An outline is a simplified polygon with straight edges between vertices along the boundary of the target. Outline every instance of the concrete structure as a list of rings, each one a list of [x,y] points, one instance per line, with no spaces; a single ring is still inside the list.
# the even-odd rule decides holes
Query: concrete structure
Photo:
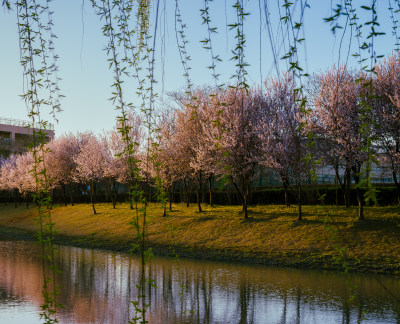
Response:
[[[0,155],[7,157],[12,153],[22,153],[28,151],[34,140],[33,134],[34,130],[36,131],[40,129],[38,124],[32,125],[36,128],[32,128],[31,123],[25,121],[13,119],[3,118],[0,117]],[[54,137],[55,133],[53,124],[48,123],[45,130],[46,134],[46,141],[48,141]]]

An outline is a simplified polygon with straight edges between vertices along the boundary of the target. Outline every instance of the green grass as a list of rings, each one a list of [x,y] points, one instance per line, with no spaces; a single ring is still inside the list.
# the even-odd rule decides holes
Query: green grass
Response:
[[[150,204],[148,208],[149,222],[148,228],[147,245],[152,247],[157,254],[169,254],[174,250],[181,256],[249,262],[318,268],[342,268],[345,263],[350,266],[350,270],[400,274],[400,222],[399,207],[365,207],[366,221],[357,221],[357,207],[350,208],[331,206],[303,206],[304,221],[298,222],[296,209],[272,205],[251,207],[248,220],[243,219],[240,206],[220,206],[214,207],[204,206],[204,213],[198,213],[195,206],[188,208],[182,204],[175,204],[167,217],[162,217],[162,210],[159,204]],[[97,204],[96,208],[99,214],[93,215],[90,204],[80,204],[75,206],[55,207],[52,213],[58,235],[58,241],[85,246],[127,250],[135,239],[135,234],[128,221],[136,214],[126,204],[119,204],[115,210],[111,204]],[[36,231],[37,227],[34,220],[38,211],[33,207],[27,209],[23,206],[0,206],[0,224],[4,231],[17,230],[32,232]]]

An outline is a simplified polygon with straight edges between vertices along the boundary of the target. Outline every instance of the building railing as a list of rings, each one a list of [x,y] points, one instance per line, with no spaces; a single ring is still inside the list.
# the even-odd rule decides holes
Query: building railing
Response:
[[[13,119],[0,117],[0,124],[8,125],[12,126],[27,127],[38,129],[42,129],[55,131],[54,130],[54,124],[48,123],[47,122],[44,128],[43,126],[45,125],[37,123],[32,124],[32,122],[22,121],[24,120]]]

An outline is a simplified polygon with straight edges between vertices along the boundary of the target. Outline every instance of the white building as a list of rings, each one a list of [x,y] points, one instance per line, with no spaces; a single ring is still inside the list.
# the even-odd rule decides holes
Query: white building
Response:
[[[12,153],[22,153],[28,151],[34,140],[33,134],[34,130],[36,131],[40,129],[39,125],[36,124],[34,128],[32,127],[31,123],[25,121],[13,119],[3,118],[0,117],[0,155],[7,157]],[[46,141],[50,141],[54,137],[55,133],[53,124],[48,123],[44,130],[46,134]]]

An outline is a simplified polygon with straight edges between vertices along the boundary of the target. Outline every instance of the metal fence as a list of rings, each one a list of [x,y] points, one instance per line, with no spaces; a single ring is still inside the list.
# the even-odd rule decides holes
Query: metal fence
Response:
[[[37,123],[34,123],[16,119],[13,119],[0,117],[0,124],[13,126],[17,126],[22,127],[39,129],[52,130],[54,131],[54,125],[50,123],[46,123],[45,125]]]

